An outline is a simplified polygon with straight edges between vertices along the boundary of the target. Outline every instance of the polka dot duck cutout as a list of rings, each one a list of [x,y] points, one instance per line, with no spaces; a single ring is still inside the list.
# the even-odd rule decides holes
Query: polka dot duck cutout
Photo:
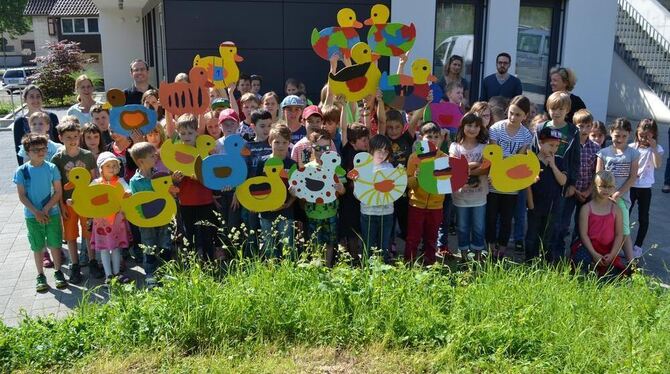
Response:
[[[125,105],[125,94],[120,89],[110,89],[107,93],[107,101],[110,106],[110,127],[112,132],[123,136],[130,137],[130,133],[134,130],[138,130],[145,135],[149,133],[156,126],[157,120],[157,113],[152,109],[146,108],[142,105],[134,104]]]
[[[304,167],[293,170],[289,178],[289,187],[293,189],[296,197],[304,200],[309,203],[324,204],[330,203],[336,200],[336,190],[335,186],[340,182],[338,175],[342,169],[340,165],[341,161],[340,157],[336,152],[328,151],[321,156],[322,165],[315,165],[315,163],[306,164]]]

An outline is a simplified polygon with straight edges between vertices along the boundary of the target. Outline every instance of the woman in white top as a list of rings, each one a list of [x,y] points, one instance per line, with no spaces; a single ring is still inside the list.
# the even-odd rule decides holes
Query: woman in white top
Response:
[[[80,125],[91,122],[92,120],[90,112],[91,107],[97,103],[93,98],[94,86],[92,80],[87,75],[81,74],[75,81],[75,91],[77,94],[78,103],[71,106],[67,111],[67,115],[72,115],[78,118]]]

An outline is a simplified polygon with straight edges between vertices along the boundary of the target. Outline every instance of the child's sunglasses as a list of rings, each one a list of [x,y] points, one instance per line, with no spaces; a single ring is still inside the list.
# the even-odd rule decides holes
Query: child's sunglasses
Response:
[[[312,149],[318,152],[321,152],[330,151],[330,146],[328,145],[324,146],[314,145],[313,144]]]

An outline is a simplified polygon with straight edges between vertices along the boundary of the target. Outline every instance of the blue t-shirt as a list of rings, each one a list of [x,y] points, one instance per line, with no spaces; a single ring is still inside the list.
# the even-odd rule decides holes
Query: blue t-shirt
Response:
[[[48,202],[51,198],[53,193],[53,181],[61,181],[61,176],[57,167],[46,160],[42,165],[35,167],[29,162],[18,167],[13,178],[13,182],[17,185],[22,185],[26,192],[26,196],[36,209],[41,210]],[[60,214],[58,204],[55,204],[48,213],[51,216]],[[28,208],[24,206],[24,213],[26,218],[35,218],[35,216]]]
[[[257,168],[259,164],[264,158],[272,153],[272,149],[270,145],[267,140],[266,141],[254,142],[248,142],[246,145],[250,152],[250,155],[245,157],[245,161],[247,165],[248,171],[248,178],[256,176]]]

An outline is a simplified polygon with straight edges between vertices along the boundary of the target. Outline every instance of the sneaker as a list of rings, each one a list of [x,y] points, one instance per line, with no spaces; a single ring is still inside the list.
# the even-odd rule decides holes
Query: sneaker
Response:
[[[36,291],[42,293],[42,292],[46,292],[49,288],[46,278],[47,277],[43,274],[38,274],[36,280]]]
[[[644,249],[638,246],[634,246],[633,251],[633,256],[634,258],[638,258],[642,257],[643,253],[644,253]]]
[[[91,260],[89,263],[89,275],[94,278],[96,279],[100,279],[104,277],[104,272],[101,268],[97,261],[98,260]]]
[[[440,246],[438,249],[437,256],[442,257],[445,259],[448,259],[455,258],[454,254],[449,250],[448,246]]]
[[[121,273],[117,274],[115,276],[119,283],[124,284],[130,283],[132,280]]]
[[[86,249],[84,249],[84,251],[80,253],[79,254],[79,264],[81,267],[85,267],[89,265],[89,257]]]
[[[53,262],[50,256],[48,251],[44,251],[43,260],[43,267],[46,268],[53,268],[54,266]]]
[[[662,192],[665,193],[670,193],[670,185],[667,185],[667,184],[662,187]]]
[[[54,273],[55,283],[57,289],[64,289],[66,288],[68,284],[62,271],[59,270]]]
[[[525,248],[524,243],[522,240],[516,240],[514,244],[515,251],[523,253],[525,252]]]
[[[156,287],[157,285],[157,279],[152,275],[148,275],[145,279],[145,284],[148,289],[152,289]]]
[[[104,284],[105,283],[107,285],[112,285],[110,284],[114,281],[115,277],[111,275],[110,276],[106,276]]]
[[[79,264],[72,264],[71,267],[70,273],[70,277],[69,281],[74,284],[78,284],[82,281],[82,277]]]

